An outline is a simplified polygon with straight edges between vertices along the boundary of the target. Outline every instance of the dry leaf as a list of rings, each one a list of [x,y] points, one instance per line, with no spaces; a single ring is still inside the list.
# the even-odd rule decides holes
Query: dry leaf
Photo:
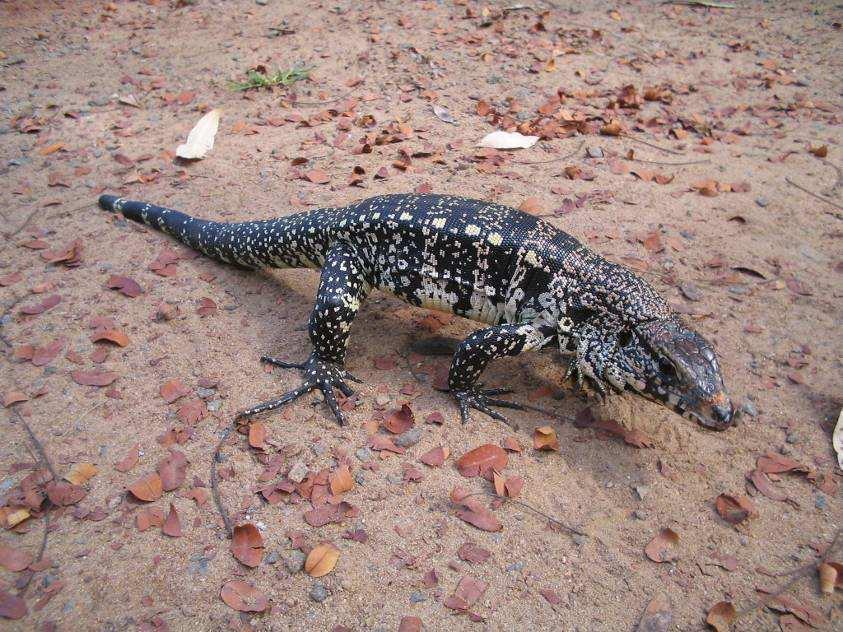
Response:
[[[456,121],[448,109],[442,106],[437,105],[433,104],[432,108],[435,115],[438,119],[444,122],[452,124],[456,124]]]
[[[543,213],[544,210],[538,198],[534,197],[528,197],[520,204],[518,208],[522,211],[532,215],[537,215]]]
[[[160,394],[167,403],[171,403],[184,396],[190,393],[190,389],[188,388],[177,379],[174,379],[167,382],[160,387]]]
[[[245,524],[234,527],[231,545],[231,552],[236,559],[246,566],[254,568],[260,564],[263,558],[264,548],[264,542],[262,536],[256,526],[251,523],[245,523]]]
[[[337,495],[344,493],[352,489],[354,484],[348,465],[341,465],[336,471],[332,472],[329,478],[330,489],[332,494]]]
[[[64,479],[75,485],[80,485],[84,483],[92,477],[98,472],[97,468],[92,464],[83,462],[80,462],[73,465],[64,477]]]
[[[462,497],[461,500],[455,500],[455,493],[458,488],[455,488],[451,494],[451,499],[463,506],[457,512],[457,517],[466,522],[484,531],[495,532],[502,530],[502,525],[498,519],[483,505],[479,498],[475,497]]]
[[[619,121],[615,120],[611,120],[608,124],[602,126],[599,131],[601,134],[609,136],[620,136],[622,132],[622,128]]]
[[[321,577],[331,572],[335,567],[339,558],[340,552],[336,547],[328,543],[324,543],[315,547],[306,558],[304,569],[312,577]]]
[[[160,498],[163,493],[163,488],[160,476],[156,473],[150,473],[139,479],[129,487],[129,491],[139,500],[147,502],[151,502]]]
[[[668,632],[673,626],[673,614],[669,597],[664,593],[657,593],[648,604],[639,622],[636,632]]]
[[[495,131],[485,136],[479,141],[478,146],[483,147],[499,149],[507,149],[530,148],[539,140],[539,136],[525,136],[517,132],[512,133],[503,131]]]
[[[268,607],[268,601],[266,596],[259,590],[253,586],[242,581],[230,581],[223,585],[220,594],[221,599],[230,607],[235,610],[242,612],[263,612]]]
[[[828,563],[823,562],[818,567],[820,589],[823,594],[832,594],[838,581],[838,569]]]
[[[555,430],[550,426],[543,426],[535,429],[533,435],[533,440],[534,448],[538,450],[548,450],[559,451],[559,444]]]
[[[0,618],[4,618],[14,620],[19,620],[28,614],[28,609],[25,600],[21,597],[0,588]]]
[[[217,109],[213,109],[204,115],[196,124],[188,135],[186,143],[179,145],[176,150],[176,156],[189,160],[195,160],[204,158],[214,145],[214,141],[219,125],[221,111]]]
[[[709,611],[705,622],[718,632],[728,632],[731,624],[735,619],[737,613],[734,605],[730,602],[721,601],[714,605]]]
[[[165,535],[176,538],[181,537],[182,533],[180,520],[174,505],[170,502],[170,510],[162,526],[162,531]]]
[[[114,464],[114,468],[121,472],[126,472],[132,469],[137,463],[139,459],[139,446],[137,445],[130,449],[126,456],[121,460]]]
[[[265,444],[267,432],[266,425],[262,422],[258,421],[254,421],[249,424],[248,441],[249,445],[254,448],[262,450],[266,448]]]
[[[827,145],[823,145],[816,147],[809,147],[808,151],[815,156],[822,158],[826,158],[828,154],[828,149]]]
[[[655,562],[660,563],[672,561],[678,559],[678,553],[676,550],[679,540],[678,534],[669,528],[664,528],[645,546],[645,552],[648,558]]]
[[[403,404],[401,409],[391,410],[384,421],[383,426],[389,431],[395,434],[401,434],[411,429],[414,425],[414,415],[411,409],[407,404]]]
[[[449,448],[446,446],[438,446],[421,455],[419,459],[421,462],[431,467],[438,467],[444,464],[449,455]]]
[[[467,478],[486,475],[490,470],[500,471],[505,468],[508,462],[508,458],[506,453],[501,447],[491,444],[485,444],[468,452],[457,460],[456,466],[461,475]]]
[[[833,448],[837,455],[838,467],[843,471],[843,409],[841,409],[832,436],[832,442]]]
[[[128,336],[122,331],[118,329],[102,329],[94,332],[91,336],[91,342],[106,341],[111,342],[121,347],[127,346],[130,342]]]
[[[33,561],[32,555],[26,551],[18,547],[14,547],[4,544],[0,544],[0,565],[10,571],[19,572],[27,568]]]
[[[731,524],[735,525],[742,522],[751,516],[757,513],[753,503],[747,498],[743,496],[737,497],[727,494],[721,494],[716,498],[715,507],[719,515],[725,520]]]

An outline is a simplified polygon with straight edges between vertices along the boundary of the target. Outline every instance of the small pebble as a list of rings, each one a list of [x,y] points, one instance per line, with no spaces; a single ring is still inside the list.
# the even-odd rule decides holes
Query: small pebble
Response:
[[[360,485],[364,485],[365,483],[365,473],[361,470],[357,470],[354,475],[354,479],[356,483]]]
[[[297,573],[303,569],[306,557],[302,552],[296,549],[285,553],[283,557],[285,566],[291,574]]]
[[[288,476],[288,478],[296,483],[301,483],[306,477],[308,473],[308,468],[306,464],[302,461],[297,461],[292,467]]]
[[[414,591],[410,596],[410,603],[420,603],[426,601],[427,599],[426,595],[425,595],[419,591]]]
[[[394,441],[397,446],[404,447],[410,447],[418,443],[421,437],[422,431],[421,427],[417,427],[399,435]]]
[[[650,490],[649,486],[643,485],[639,485],[634,488],[636,493],[640,500],[644,500]]]
[[[602,149],[599,147],[587,147],[587,155],[592,158],[603,158],[604,154]]]
[[[280,557],[280,551],[274,550],[267,554],[264,560],[268,564],[276,564]]]
[[[752,417],[757,417],[759,413],[757,408],[755,404],[752,400],[745,400],[742,404],[741,409],[743,412]]]
[[[648,519],[649,515],[646,511],[641,509],[638,509],[633,512],[633,517],[639,520],[644,520]]]
[[[216,393],[216,389],[205,388],[200,387],[196,389],[196,395],[202,399],[207,399],[214,396]]]
[[[390,483],[395,484],[401,484],[403,481],[403,475],[400,473],[392,473],[387,475],[387,479]]]
[[[222,404],[222,400],[213,400],[207,403],[207,407],[210,412],[215,412],[219,410],[221,408]]]
[[[768,205],[768,200],[764,197],[759,197],[755,199],[755,202],[759,207],[764,208]]]
[[[798,433],[791,431],[786,435],[786,440],[788,444],[796,444],[800,442],[800,436]]]
[[[748,536],[742,534],[739,538],[739,543],[743,546],[748,546],[749,544],[749,540]]]
[[[373,454],[370,448],[366,447],[361,447],[355,451],[355,455],[359,460],[364,462],[372,459]]]
[[[588,537],[584,535],[580,534],[574,534],[573,536],[573,540],[578,546],[582,546],[586,544],[588,541]]]
[[[827,505],[827,501],[825,496],[821,494],[818,494],[815,500],[815,508],[822,510],[826,509]]]
[[[315,455],[320,456],[324,454],[327,450],[327,447],[322,442],[318,442],[313,444],[311,448]]]
[[[523,561],[519,561],[512,564],[506,567],[506,571],[509,572],[521,571],[524,567],[525,563]]]
[[[327,590],[322,583],[316,581],[309,592],[309,596],[315,601],[319,603],[323,602],[328,598],[329,594]]]

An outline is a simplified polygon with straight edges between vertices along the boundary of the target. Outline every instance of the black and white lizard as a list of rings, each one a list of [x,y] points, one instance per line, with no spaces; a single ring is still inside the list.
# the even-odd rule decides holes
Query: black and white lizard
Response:
[[[453,356],[448,379],[449,389],[458,402],[463,423],[472,407],[494,418],[506,420],[491,407],[524,408],[517,403],[497,397],[508,389],[481,389],[477,380],[490,360],[552,345],[573,356],[565,378],[576,375],[579,386],[585,379],[602,396],[610,389],[636,392],[712,429],[724,429],[732,423],[734,414],[713,349],[703,337],[686,326],[649,284],[625,267],[606,261],[568,234],[535,217],[509,207],[473,199],[441,195],[396,194],[373,197],[344,207],[319,209],[270,220],[227,223],[199,220],[177,211],[109,195],[99,197],[100,206],[161,230],[215,260],[250,268],[281,267],[321,268],[321,279],[308,330],[314,348],[308,360],[297,364],[264,356],[261,361],[304,372],[303,384],[289,393],[241,412],[242,417],[276,409],[318,387],[340,424],[347,423],[332,389],[353,394],[346,380],[358,381],[345,370],[344,364],[350,328],[362,302],[373,287],[388,291],[412,305],[449,312],[489,325],[464,339]]]

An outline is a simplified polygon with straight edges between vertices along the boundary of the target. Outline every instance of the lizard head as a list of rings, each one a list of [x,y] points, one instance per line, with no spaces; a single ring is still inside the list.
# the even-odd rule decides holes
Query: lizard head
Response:
[[[699,334],[685,326],[676,317],[647,322],[636,326],[625,336],[613,362],[613,374],[609,379],[617,386],[623,385],[647,398],[663,405],[709,429],[723,430],[732,425],[735,416],[733,407],[724,387],[722,375],[712,346]]]

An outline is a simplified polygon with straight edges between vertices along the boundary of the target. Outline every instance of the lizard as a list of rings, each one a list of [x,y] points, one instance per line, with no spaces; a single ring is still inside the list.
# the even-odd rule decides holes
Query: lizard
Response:
[[[726,430],[736,418],[712,344],[685,323],[649,283],[624,266],[606,260],[572,236],[538,217],[500,204],[457,196],[433,194],[391,194],[372,197],[346,206],[321,208],[268,220],[237,222],[217,222],[198,219],[179,211],[111,195],[100,196],[99,206],[159,230],[215,260],[249,269],[292,267],[322,269],[317,295],[307,328],[314,349],[304,362],[292,362],[267,355],[260,361],[303,373],[301,385],[275,399],[252,406],[238,414],[244,418],[277,409],[318,388],[339,424],[348,423],[333,389],[351,397],[354,392],[348,382],[361,382],[344,368],[350,328],[362,302],[374,288],[386,291],[414,306],[449,312],[487,325],[468,336],[455,350],[448,374],[448,390],[456,400],[463,424],[475,409],[497,420],[508,421],[496,408],[525,409],[524,405],[499,396],[513,392],[505,388],[484,389],[478,378],[492,359],[553,347],[571,358],[564,379],[574,378],[580,388],[587,384],[603,399],[610,391],[635,393],[709,429]]]

